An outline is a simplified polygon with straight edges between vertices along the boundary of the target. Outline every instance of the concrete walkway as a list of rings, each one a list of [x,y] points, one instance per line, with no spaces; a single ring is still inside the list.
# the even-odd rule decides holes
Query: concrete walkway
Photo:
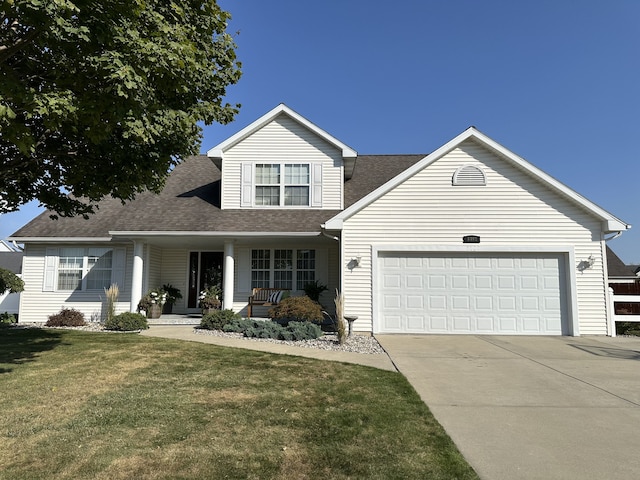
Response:
[[[284,345],[280,344],[239,339],[220,337],[203,333],[194,333],[194,325],[159,325],[155,324],[140,334],[146,336],[185,340],[218,345],[280,354],[284,354],[326,360],[358,364],[392,371],[396,370],[387,354],[365,354],[324,350]]]
[[[409,380],[475,470],[485,480],[548,479],[640,479],[640,338],[577,337],[432,336],[383,335],[376,337],[399,369]]]

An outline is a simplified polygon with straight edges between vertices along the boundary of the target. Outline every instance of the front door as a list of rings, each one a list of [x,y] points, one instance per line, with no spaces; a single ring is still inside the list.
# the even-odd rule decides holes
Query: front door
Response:
[[[215,284],[223,285],[223,252],[191,252],[189,262],[188,308],[198,308],[198,302],[199,292]]]

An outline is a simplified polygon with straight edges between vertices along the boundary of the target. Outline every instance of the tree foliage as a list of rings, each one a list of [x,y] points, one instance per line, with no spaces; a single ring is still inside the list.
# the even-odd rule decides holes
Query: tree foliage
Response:
[[[197,123],[229,123],[240,108],[223,102],[227,86],[237,83],[241,73],[232,36],[226,32],[229,15],[212,0],[0,0],[0,156],[0,213],[12,211],[33,199],[62,216],[92,213],[98,200],[109,195],[126,201],[145,190],[160,191],[171,168],[185,157],[199,152],[201,129]]]
[[[24,283],[22,279],[21,279],[11,271],[1,268],[0,269],[0,295],[8,292],[11,293],[21,293],[24,289]]]

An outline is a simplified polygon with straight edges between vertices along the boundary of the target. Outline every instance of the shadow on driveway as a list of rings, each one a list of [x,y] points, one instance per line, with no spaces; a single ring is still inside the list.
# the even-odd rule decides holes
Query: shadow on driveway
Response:
[[[619,348],[605,347],[590,345],[567,344],[570,346],[597,356],[630,360],[640,360],[640,351],[631,350]]]

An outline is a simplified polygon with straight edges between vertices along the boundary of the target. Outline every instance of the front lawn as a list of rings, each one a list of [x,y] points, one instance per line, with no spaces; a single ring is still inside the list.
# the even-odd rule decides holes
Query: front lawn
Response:
[[[134,334],[117,334],[35,329],[0,329],[0,479],[396,479],[478,479],[403,375],[371,368],[194,343],[144,337]]]

